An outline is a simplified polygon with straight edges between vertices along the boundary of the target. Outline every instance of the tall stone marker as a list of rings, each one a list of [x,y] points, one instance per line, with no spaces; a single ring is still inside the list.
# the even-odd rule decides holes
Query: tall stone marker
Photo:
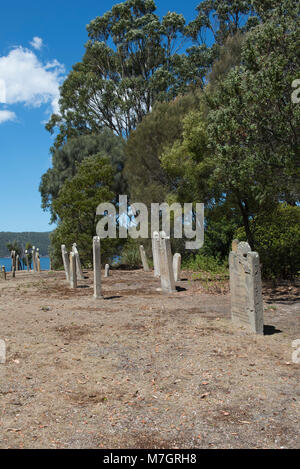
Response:
[[[29,273],[30,268],[29,270],[29,257],[28,250],[25,250],[25,254],[26,262],[27,270]]]
[[[152,250],[153,256],[154,272],[154,276],[157,278],[161,277],[160,276],[160,236],[158,232],[153,232],[152,239]]]
[[[248,243],[240,242],[237,247],[237,251],[231,251],[229,258],[230,281],[231,301],[231,314],[232,320],[245,326],[255,333],[260,334],[264,333],[263,305],[261,276],[259,256],[257,252],[252,252]]]
[[[68,253],[65,245],[61,245],[62,259],[63,261],[66,278],[67,281],[71,280],[70,279],[70,265]]]
[[[77,276],[76,261],[76,257],[73,251],[70,254],[70,286],[72,289],[76,289],[77,287]]]
[[[94,279],[94,298],[97,299],[101,299],[103,298],[102,294],[101,281],[101,256],[100,237],[96,236],[93,239],[93,257]]]
[[[175,282],[176,282],[180,281],[181,277],[181,254],[177,253],[173,255],[173,264],[174,278]]]
[[[110,266],[111,265],[107,264],[105,266],[105,278],[108,278],[110,273]]]
[[[12,268],[12,275],[13,279],[15,277],[16,269],[16,251],[12,250],[14,251],[11,251],[12,266],[11,270]]]
[[[84,280],[84,277],[82,269],[81,264],[80,258],[76,243],[74,243],[72,247],[72,251],[74,252],[76,261],[77,273],[78,277],[80,280]]]
[[[141,245],[140,248],[140,253],[143,266],[143,268],[145,272],[149,272],[150,271],[146,254],[144,247],[144,246]]]
[[[163,292],[171,293],[176,292],[176,288],[175,283],[173,267],[173,259],[171,249],[171,243],[170,238],[166,236],[165,232],[160,232],[160,267],[161,287]]]

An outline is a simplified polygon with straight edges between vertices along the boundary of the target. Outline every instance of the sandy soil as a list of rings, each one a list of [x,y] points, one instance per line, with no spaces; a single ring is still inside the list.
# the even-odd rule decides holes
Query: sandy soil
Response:
[[[62,272],[34,274],[18,273],[16,279],[0,280],[0,337],[7,343],[7,363],[0,366],[0,448],[300,448],[299,414],[300,390],[299,385],[300,365],[292,362],[292,341],[300,338],[300,289],[286,286],[274,290],[270,285],[264,289],[266,336],[257,336],[230,322],[228,286],[226,282],[211,288],[191,279],[191,275],[184,273],[177,294],[165,295],[156,291],[160,284],[151,274],[140,271],[112,271],[110,279],[103,279],[104,300],[93,300],[91,271],[76,291],[70,290]]]

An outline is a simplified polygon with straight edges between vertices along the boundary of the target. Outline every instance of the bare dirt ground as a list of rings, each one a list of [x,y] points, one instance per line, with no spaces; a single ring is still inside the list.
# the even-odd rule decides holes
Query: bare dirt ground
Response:
[[[292,341],[300,338],[300,288],[286,286],[276,289],[266,285],[264,292],[266,336],[257,336],[230,322],[228,284],[224,282],[211,288],[193,280],[191,275],[184,273],[177,294],[165,295],[156,291],[160,284],[151,274],[140,271],[112,271],[110,279],[103,279],[104,300],[93,300],[92,273],[87,271],[87,278],[76,291],[70,290],[62,272],[34,274],[18,273],[16,279],[0,280],[0,337],[7,343],[7,363],[0,366],[0,448],[285,448],[300,448],[299,416],[300,412],[299,365],[292,362]]]

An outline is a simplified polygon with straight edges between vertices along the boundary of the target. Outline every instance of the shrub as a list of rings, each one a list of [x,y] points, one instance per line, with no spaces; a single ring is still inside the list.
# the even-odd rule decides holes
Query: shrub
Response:
[[[280,204],[274,211],[260,215],[254,220],[251,223],[254,238],[255,250],[259,253],[262,266],[262,274],[264,278],[274,279],[278,278],[287,279],[293,279],[299,275],[300,271],[300,206],[289,206],[285,204]],[[239,228],[236,233],[236,237],[242,241],[247,239],[243,228]]]

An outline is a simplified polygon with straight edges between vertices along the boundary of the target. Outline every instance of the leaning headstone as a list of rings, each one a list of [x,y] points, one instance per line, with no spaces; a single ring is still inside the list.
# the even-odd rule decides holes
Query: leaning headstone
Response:
[[[76,289],[77,287],[77,277],[76,264],[76,260],[75,255],[72,251],[70,254],[70,286],[72,289]]]
[[[145,246],[140,245],[140,253],[143,266],[143,268],[145,272],[149,272],[150,271],[146,254],[144,247]]]
[[[65,272],[67,282],[68,281],[70,280],[70,266],[68,253],[65,245],[61,245],[62,258]]]
[[[84,280],[84,277],[81,265],[81,263],[80,259],[79,254],[76,243],[74,243],[72,247],[72,251],[74,252],[76,260],[76,265],[77,269],[78,277],[80,280]]]
[[[94,279],[94,298],[99,299],[103,298],[102,294],[101,283],[101,254],[100,241],[100,237],[96,236],[93,239],[93,257]]]
[[[174,276],[175,282],[176,282],[180,281],[181,275],[181,254],[177,253],[173,255],[173,266]]]
[[[157,278],[161,277],[160,276],[160,266],[159,261],[160,257],[159,253],[160,247],[160,237],[158,232],[153,232],[152,239],[152,250],[153,256],[154,272],[154,276]]]
[[[166,236],[165,232],[161,232],[160,235],[160,267],[161,287],[163,292],[167,292],[169,293],[176,292],[176,288],[175,283],[173,267],[173,261],[171,249],[171,243],[170,238]]]
[[[110,267],[109,264],[106,264],[105,267],[105,278],[108,278],[109,276],[110,271]]]
[[[258,334],[263,334],[264,330],[263,309],[262,287],[259,254],[256,252],[252,252],[248,243],[240,242],[236,252],[232,251],[229,257],[230,283],[231,299],[231,316],[233,321],[241,324]]]

